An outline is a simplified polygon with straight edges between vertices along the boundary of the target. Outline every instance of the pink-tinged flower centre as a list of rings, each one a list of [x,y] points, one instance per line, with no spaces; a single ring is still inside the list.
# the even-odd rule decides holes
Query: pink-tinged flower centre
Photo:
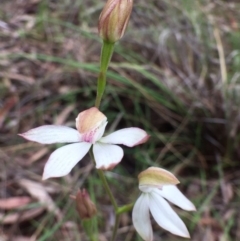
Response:
[[[95,107],[86,110],[80,113],[79,114],[76,119],[76,127],[82,136],[82,141],[94,144],[98,139],[102,137],[104,130],[105,127],[107,123],[107,119],[106,116]]]
[[[82,137],[84,142],[88,142],[94,144],[95,142],[94,138],[98,128],[96,128],[86,133],[84,133]]]

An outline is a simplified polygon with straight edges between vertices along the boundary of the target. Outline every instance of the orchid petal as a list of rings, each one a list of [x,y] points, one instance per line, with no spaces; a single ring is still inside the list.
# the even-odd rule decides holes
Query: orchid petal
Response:
[[[118,144],[122,144],[126,146],[131,147],[144,143],[149,139],[149,135],[143,130],[139,128],[131,127],[132,128],[127,128],[116,131],[104,137],[99,140],[101,143]]]
[[[190,237],[189,233],[184,223],[183,222],[167,202],[167,201],[162,198],[157,192],[152,192],[149,196],[149,206],[151,213],[158,225],[172,233],[176,235],[177,235],[188,238]]]
[[[18,134],[28,140],[37,142],[42,144],[63,143],[79,142],[81,141],[81,137],[80,133],[76,130],[72,128],[64,126],[50,125],[45,125],[30,130],[22,134]]]
[[[97,142],[99,143],[97,143],[93,145],[93,152],[95,159],[96,163],[96,167],[97,169],[101,169],[108,170],[113,168],[121,161],[123,156],[123,152],[122,148],[116,145],[104,144]]]
[[[142,238],[146,241],[152,241],[153,239],[153,233],[150,219],[149,208],[149,195],[143,193],[137,200],[133,208],[132,214],[133,224],[136,230]]]
[[[169,201],[181,208],[188,211],[195,211],[196,209],[193,203],[184,196],[177,187],[173,185],[172,186],[168,185],[170,186],[163,186],[162,189],[155,189],[155,192],[158,192],[159,194],[160,195]]]
[[[86,154],[89,150],[91,146],[91,143],[82,142],[80,143],[76,143],[64,146],[58,149],[51,154],[48,161],[47,162],[44,169],[43,180],[45,180],[51,177],[59,177],[67,175],[72,169]]]
[[[93,144],[94,143],[100,139],[103,135],[105,131],[106,125],[109,123],[107,121],[103,123],[96,131],[95,136],[94,134],[94,139],[93,142],[94,140]]]

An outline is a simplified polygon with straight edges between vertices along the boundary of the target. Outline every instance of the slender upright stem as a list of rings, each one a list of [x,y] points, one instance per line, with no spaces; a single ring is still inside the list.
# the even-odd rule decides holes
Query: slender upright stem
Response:
[[[101,180],[103,184],[106,191],[107,192],[111,202],[114,208],[115,212],[116,213],[118,209],[118,206],[112,193],[110,189],[104,174],[102,170],[99,169],[97,170]]]
[[[121,214],[129,211],[132,210],[134,203],[130,203],[132,204],[125,205],[121,207],[117,207],[119,208],[116,210],[115,211],[115,216],[116,214],[114,227],[113,231],[111,241],[114,241],[116,237],[119,224],[120,220],[120,218]]]
[[[117,203],[111,191],[105,176],[102,170],[101,169],[97,169],[97,171],[104,187],[107,193],[114,208],[115,213],[117,213],[118,207]],[[91,157],[95,164],[96,164],[93,153],[92,149],[91,147],[90,153],[89,151]]]
[[[116,237],[117,233],[117,231],[119,224],[120,216],[122,212],[118,212],[118,208],[119,208],[115,199],[111,191],[105,176],[103,171],[101,169],[97,169],[97,171],[104,187],[107,193],[114,208],[115,215],[116,215],[114,227],[112,235],[111,241],[114,241]],[[89,154],[90,152],[90,155],[95,164],[96,164],[95,159],[94,157],[92,148],[91,147]]]
[[[110,61],[113,53],[114,47],[114,43],[109,43],[104,41],[103,44],[101,54],[100,71],[98,77],[97,90],[97,94],[95,103],[95,107],[99,108],[103,94],[105,90],[106,84],[106,75],[109,64]],[[97,169],[99,176],[106,191],[114,208],[114,211],[116,215],[115,223],[112,235],[111,241],[114,241],[116,237],[121,213],[118,213],[118,206],[116,201],[111,191],[103,171],[99,169]],[[92,149],[91,148],[90,153],[91,157],[95,164],[95,160],[94,158]]]
[[[95,107],[99,108],[103,94],[105,89],[106,83],[106,75],[109,64],[110,61],[114,50],[114,43],[105,42],[104,40],[101,53],[100,70],[98,77],[97,90],[97,94],[95,103]]]
[[[119,224],[120,220],[120,214],[116,214],[114,227],[112,235],[111,241],[114,241],[116,237]]]

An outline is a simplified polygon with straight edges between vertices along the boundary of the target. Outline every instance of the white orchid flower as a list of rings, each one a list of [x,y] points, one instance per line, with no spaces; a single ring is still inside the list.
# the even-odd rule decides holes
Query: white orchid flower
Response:
[[[188,211],[192,211],[196,210],[192,202],[187,199],[179,190],[175,185],[179,183],[179,182],[173,174],[163,169],[155,167],[151,167],[139,174],[139,188],[142,192],[135,204],[132,212],[133,224],[135,228],[141,237],[146,241],[153,241],[153,233],[150,218],[149,209],[154,219],[158,224],[158,225],[172,233],[186,238],[190,237],[188,230],[183,222],[171,207],[165,199],[169,201],[183,209]]]
[[[32,129],[22,134],[18,134],[28,140],[37,142],[42,144],[63,143],[74,143],[62,147],[53,152],[50,156],[45,166],[43,176],[43,180],[53,177],[60,177],[68,174],[77,163],[84,157],[93,144],[93,152],[96,163],[96,168],[106,170],[111,169],[117,165],[121,160],[123,156],[123,152],[122,148],[114,144],[121,144],[130,147],[144,143],[148,140],[149,136],[143,129],[133,127],[122,129],[112,133],[108,136],[102,137],[107,123],[107,117],[95,107],[93,107],[80,113],[79,114],[76,120],[76,124],[77,130],[66,126],[48,125],[43,126]]]

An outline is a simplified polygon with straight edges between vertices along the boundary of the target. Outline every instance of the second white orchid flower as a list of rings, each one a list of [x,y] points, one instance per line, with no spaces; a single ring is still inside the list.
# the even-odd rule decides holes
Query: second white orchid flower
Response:
[[[183,195],[175,185],[179,183],[179,182],[173,174],[163,169],[155,167],[151,167],[146,170],[140,173],[138,177],[139,179],[139,188],[142,192],[142,193],[136,202],[134,206],[132,214],[133,222],[134,226],[141,237],[146,241],[153,241],[153,234],[150,217],[149,210],[153,217],[158,224],[158,225],[172,233],[186,238],[190,237],[188,230],[183,222],[171,207],[165,199],[169,201],[183,209],[188,211],[192,211],[196,210],[194,205]]]
[[[114,144],[121,144],[130,147],[144,143],[148,140],[149,136],[144,130],[135,127],[122,129],[112,133],[104,137],[103,136],[107,122],[106,116],[95,107],[93,107],[80,113],[76,120],[76,124],[77,130],[66,126],[48,125],[43,126],[32,129],[20,135],[21,136],[28,140],[37,142],[42,144],[63,143],[74,143],[62,147],[53,152],[50,156],[45,166],[43,176],[43,180],[53,177],[59,177],[67,175],[78,162],[83,158],[93,145],[93,152],[96,163],[96,168],[106,170],[111,169],[119,163],[123,156],[123,152],[122,148]]]

